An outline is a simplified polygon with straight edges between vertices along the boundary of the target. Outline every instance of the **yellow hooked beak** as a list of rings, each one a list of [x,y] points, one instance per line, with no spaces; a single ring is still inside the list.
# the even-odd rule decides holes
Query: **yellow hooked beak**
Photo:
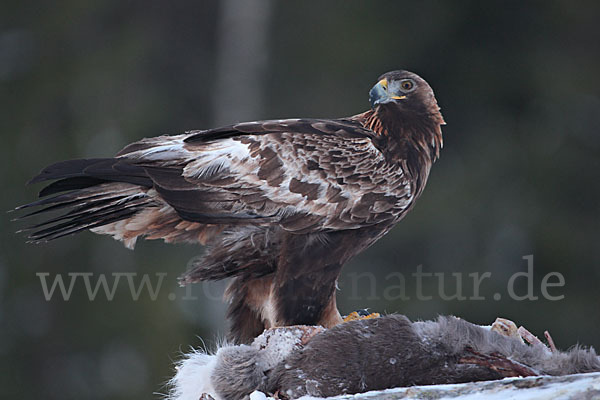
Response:
[[[401,100],[406,99],[406,95],[399,95],[391,90],[389,89],[389,85],[387,80],[385,78],[381,80],[370,90],[369,95],[370,96],[369,100],[373,109],[377,104],[383,104],[388,103],[394,100]]]

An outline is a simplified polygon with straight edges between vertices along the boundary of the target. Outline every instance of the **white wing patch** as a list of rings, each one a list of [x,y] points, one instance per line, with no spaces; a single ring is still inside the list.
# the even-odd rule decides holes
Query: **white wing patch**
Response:
[[[201,151],[196,151],[192,153],[193,161],[189,162],[184,169],[184,176],[190,178],[201,179],[204,177],[214,175],[225,170],[231,170],[232,164],[242,165],[246,165],[245,171],[249,168],[247,162],[250,154],[248,146],[236,140],[230,139],[225,139],[219,141],[208,143],[204,146],[202,146]]]
[[[184,139],[190,135],[185,134],[180,135],[175,135],[171,136],[165,135],[153,138],[146,138],[137,143],[145,145],[142,149],[122,154],[120,157],[132,158],[155,161],[162,161],[184,160],[190,158],[190,152],[185,149],[184,144]]]

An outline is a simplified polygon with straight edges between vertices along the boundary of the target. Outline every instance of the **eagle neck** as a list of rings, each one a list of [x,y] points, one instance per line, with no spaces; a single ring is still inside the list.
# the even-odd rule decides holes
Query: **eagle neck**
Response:
[[[442,138],[441,127],[444,123],[443,119],[439,111],[433,113],[419,114],[411,112],[401,112],[378,106],[377,109],[368,111],[362,114],[363,126],[374,132],[378,146],[389,162],[400,163],[404,170],[415,180],[417,192],[421,192],[427,180],[431,166],[437,159],[443,144]]]

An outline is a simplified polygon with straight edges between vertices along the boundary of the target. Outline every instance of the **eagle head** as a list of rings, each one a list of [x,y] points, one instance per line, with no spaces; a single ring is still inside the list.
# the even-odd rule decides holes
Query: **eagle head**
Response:
[[[432,89],[426,81],[416,74],[408,71],[400,70],[386,73],[379,77],[378,81],[369,92],[369,100],[373,109],[393,109],[393,111],[411,111],[421,114],[435,114],[439,113],[439,108]]]

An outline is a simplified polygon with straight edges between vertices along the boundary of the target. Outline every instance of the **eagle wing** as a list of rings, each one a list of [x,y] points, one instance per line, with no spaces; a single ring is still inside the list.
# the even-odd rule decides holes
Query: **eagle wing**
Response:
[[[294,119],[243,123],[217,129],[143,139],[124,148],[115,158],[65,161],[48,167],[31,181],[58,179],[40,192],[40,196],[68,192],[24,206],[51,205],[33,214],[50,209],[70,207],[72,211],[35,227],[61,222],[30,235],[35,240],[48,240],[87,229],[112,235],[132,247],[137,237],[162,238],[168,241],[204,242],[229,225],[278,225],[290,232],[303,233],[353,229],[397,219],[411,204],[413,197],[411,184],[400,163],[389,163],[377,147],[374,133],[352,120],[310,120]]]
[[[320,120],[281,120],[239,124],[226,128],[192,133],[156,142],[146,141],[147,147],[140,148],[138,144],[121,152],[119,156],[131,159],[144,165],[158,193],[184,220],[205,223],[224,224],[280,224],[285,230],[300,233],[328,230],[354,229],[396,218],[409,206],[412,197],[410,183],[401,167],[395,163],[387,163],[382,153],[375,145],[369,131],[356,124],[342,121]]]

